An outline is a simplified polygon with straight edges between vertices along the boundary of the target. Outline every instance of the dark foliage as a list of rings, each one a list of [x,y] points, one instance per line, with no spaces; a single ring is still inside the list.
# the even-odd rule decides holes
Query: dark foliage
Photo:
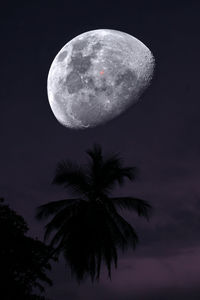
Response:
[[[99,279],[101,266],[103,261],[108,269],[108,274],[111,279],[111,267],[113,263],[117,268],[117,249],[125,250],[130,246],[134,249],[138,241],[137,235],[133,227],[119,214],[118,209],[124,208],[135,211],[139,215],[148,219],[151,207],[146,201],[131,197],[113,198],[108,195],[114,188],[116,183],[123,185],[125,177],[132,181],[135,177],[135,168],[129,167],[124,167],[121,158],[117,155],[111,155],[103,158],[101,147],[96,144],[92,150],[88,150],[89,160],[87,165],[81,166],[67,161],[63,161],[58,164],[53,182],[54,184],[61,185],[69,189],[76,194],[77,198],[62,200],[48,203],[39,207],[37,215],[38,219],[47,218],[53,215],[52,219],[46,226],[45,239],[49,238],[50,234],[54,233],[51,239],[50,245],[55,248],[57,255],[63,253],[70,267],[72,272],[80,283],[88,274],[92,280]]]
[[[53,284],[46,274],[46,271],[52,269],[49,260],[52,250],[51,246],[47,246],[42,242],[36,239],[26,236],[28,229],[27,225],[23,218],[14,211],[9,208],[9,206],[4,204],[1,198],[0,209],[0,242],[1,240],[0,249],[0,294],[2,300],[14,300],[18,299],[23,300],[45,300],[46,298],[40,294],[44,291],[43,283],[50,285]],[[38,288],[39,294],[35,292]]]

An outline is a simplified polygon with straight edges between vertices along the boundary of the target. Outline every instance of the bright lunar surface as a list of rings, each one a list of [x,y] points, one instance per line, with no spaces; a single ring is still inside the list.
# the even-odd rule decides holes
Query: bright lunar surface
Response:
[[[108,121],[119,115],[131,105],[137,102],[140,96],[149,84],[153,75],[154,65],[154,58],[151,52],[141,41],[126,33],[114,30],[103,29],[86,32],[74,38],[63,47],[56,56],[49,70],[47,87],[50,106],[55,116],[60,123],[69,128],[82,129],[99,125]]]

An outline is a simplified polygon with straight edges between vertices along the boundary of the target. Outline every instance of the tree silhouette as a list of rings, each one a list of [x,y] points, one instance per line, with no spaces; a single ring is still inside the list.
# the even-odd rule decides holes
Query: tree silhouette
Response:
[[[51,265],[48,261],[52,251],[51,247],[36,239],[26,236],[28,229],[27,225],[22,216],[18,215],[15,211],[10,209],[9,206],[4,204],[4,201],[1,197],[0,204],[0,242],[1,240],[0,249],[0,297],[4,300],[14,300],[18,299],[23,300],[45,300],[45,297],[40,295],[35,291],[39,288],[40,292],[44,292],[44,288],[43,283],[51,285],[52,283],[46,274],[46,271],[51,269]]]
[[[100,275],[101,263],[104,262],[107,268],[109,277],[111,278],[111,267],[113,263],[116,268],[118,259],[117,250],[120,249],[125,250],[130,246],[134,249],[138,241],[138,237],[133,227],[119,214],[118,209],[126,209],[135,211],[139,215],[148,219],[151,207],[146,201],[132,197],[108,197],[117,182],[120,186],[124,184],[124,179],[127,178],[131,181],[135,179],[135,168],[131,167],[124,167],[121,158],[116,154],[105,156],[102,155],[102,151],[100,145],[94,145],[93,149],[87,151],[89,158],[88,163],[82,166],[68,161],[63,161],[58,164],[53,182],[53,184],[62,185],[73,193],[75,193],[77,198],[67,199],[48,203],[39,207],[37,213],[37,219],[49,218],[52,214],[52,219],[45,227],[45,240],[52,236],[50,244],[54,248],[57,255],[63,253],[65,258],[68,263],[73,274],[80,283],[88,274],[93,282],[94,279],[98,280]]]

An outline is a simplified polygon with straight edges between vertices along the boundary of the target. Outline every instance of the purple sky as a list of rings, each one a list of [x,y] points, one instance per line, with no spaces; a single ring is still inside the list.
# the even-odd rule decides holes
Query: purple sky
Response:
[[[84,151],[96,142],[100,143],[105,151],[119,151],[127,165],[136,165],[140,170],[137,181],[133,184],[127,183],[123,190],[116,190],[116,194],[137,196],[148,200],[154,207],[153,217],[149,223],[129,213],[125,214],[130,223],[134,225],[140,237],[140,243],[135,251],[120,256],[118,269],[113,271],[113,280],[109,281],[103,270],[101,283],[92,285],[87,281],[79,286],[70,276],[63,260],[53,266],[52,276],[55,285],[47,290],[47,295],[53,300],[130,300],[134,299],[145,300],[188,300],[200,299],[200,141],[199,137],[200,125],[199,80],[200,58],[200,3],[196,1],[129,1],[95,1],[91,2],[71,1],[42,1],[21,1],[6,4],[0,10],[1,50],[0,128],[1,140],[1,153],[0,158],[1,172],[0,189],[10,206],[25,217],[30,227],[30,235],[42,237],[44,225],[35,220],[35,208],[46,201],[61,199],[67,195],[64,190],[50,185],[57,161],[66,158],[83,162],[85,157]],[[151,86],[143,96],[142,101],[118,118],[103,126],[83,131],[71,131],[60,125],[53,116],[47,99],[46,88],[46,79],[51,62],[62,46],[73,37],[86,31],[100,28],[106,28],[124,31],[138,38],[151,49],[156,59],[156,72]]]

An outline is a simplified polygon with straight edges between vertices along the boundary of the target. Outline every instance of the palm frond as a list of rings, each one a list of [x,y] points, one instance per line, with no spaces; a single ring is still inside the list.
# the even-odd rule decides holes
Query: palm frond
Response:
[[[66,199],[55,201],[50,202],[42,205],[37,208],[36,218],[39,220],[47,218],[51,215],[56,213],[67,206],[69,206],[79,202],[82,199],[76,198],[72,199]]]
[[[117,223],[119,227],[122,231],[124,236],[126,239],[127,246],[129,245],[134,249],[135,249],[137,242],[138,244],[139,239],[137,234],[132,226],[121,216],[117,213],[112,214],[113,217]],[[123,251],[123,248],[122,249]]]
[[[103,157],[102,156],[102,150],[100,145],[98,144],[94,144],[93,148],[92,149],[88,149],[86,152],[92,159],[94,161],[101,161]]]
[[[120,158],[118,154],[111,154],[108,156],[103,158],[100,146],[96,146],[93,150],[87,151],[92,159],[88,165],[88,172],[91,185],[92,189],[97,193],[109,193],[113,188],[116,183],[119,183],[121,186],[124,182],[124,179],[127,178],[131,180],[135,179],[136,167],[124,167],[122,159]]]
[[[48,239],[50,234],[55,230],[57,230],[61,228],[67,221],[70,217],[72,217],[77,214],[77,212],[80,208],[81,206],[85,204],[85,201],[83,200],[78,200],[73,204],[64,208],[57,213],[55,215],[51,221],[45,226],[45,231],[44,240],[46,240]]]
[[[149,220],[150,215],[152,208],[150,204],[146,201],[138,198],[130,197],[116,197],[114,198],[109,198],[109,200],[116,206],[114,207],[118,207],[122,209],[134,210],[140,216],[142,216]]]
[[[71,189],[71,191],[72,191],[79,194],[87,195],[89,188],[88,180],[86,171],[80,166],[78,164],[69,162],[67,161],[63,161],[58,164],[56,169],[55,176],[52,183],[58,185],[63,185],[67,188]]]
[[[76,228],[77,224],[81,224],[81,226],[83,225],[79,216],[83,216],[83,211],[88,204],[86,201],[82,200],[76,205],[75,205],[64,212],[65,216],[63,221],[62,224],[57,220],[62,218],[62,215],[58,215],[53,218],[51,222],[46,225],[46,230],[47,228],[46,234],[48,237],[48,231],[50,234],[54,228],[58,225],[57,231],[53,238],[52,237],[50,246],[54,247],[59,243],[57,247],[57,253],[61,249],[68,236],[71,235],[72,231],[74,232],[75,228]]]
[[[123,250],[127,248],[129,247],[127,246],[132,246],[133,248],[134,249],[138,241],[138,237],[133,227],[118,213],[116,208],[112,201],[110,201],[110,198],[105,198],[104,203],[108,212],[118,227],[124,237],[125,241],[123,244],[119,245],[119,247]]]
[[[127,178],[131,181],[135,179],[135,174],[136,168],[134,167],[122,167],[118,166],[120,167],[114,167],[107,172],[105,168],[104,172],[107,173],[107,183],[110,184],[117,182],[121,185],[125,184],[124,183],[124,179]]]

